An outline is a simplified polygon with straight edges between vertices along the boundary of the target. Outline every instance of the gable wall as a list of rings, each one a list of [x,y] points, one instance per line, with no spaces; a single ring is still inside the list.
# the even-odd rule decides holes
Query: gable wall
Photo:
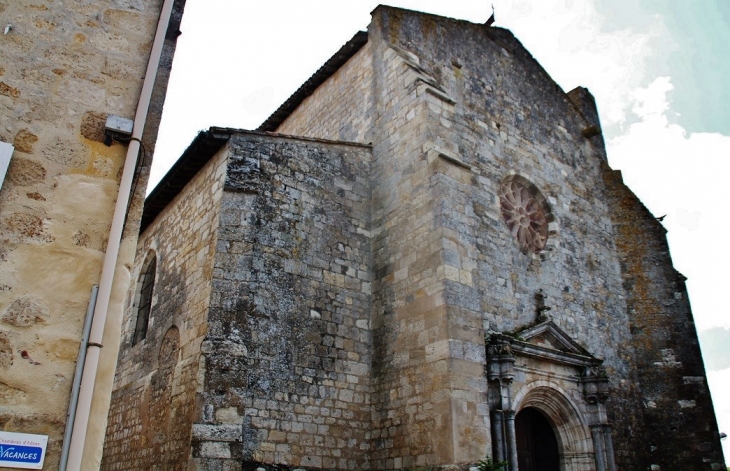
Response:
[[[624,459],[633,455],[627,438],[632,422],[624,422],[636,407],[635,374],[628,359],[632,351],[618,259],[613,242],[613,230],[600,183],[600,166],[604,153],[580,134],[587,124],[562,92],[507,31],[400,11],[382,13],[382,36],[419,58],[419,66],[437,91],[426,91],[428,141],[437,148],[436,152],[424,150],[423,158],[430,163],[426,176],[434,205],[435,225],[442,231],[443,271],[434,274],[444,282],[448,341],[444,353],[451,390],[454,461],[461,462],[479,457],[473,436],[481,423],[488,423],[482,369],[484,348],[483,334],[490,330],[513,332],[536,322],[535,292],[543,288],[555,322],[595,356],[606,359],[615,397],[611,416],[627,426],[618,432]],[[558,222],[557,249],[545,262],[521,253],[503,221],[497,195],[501,180],[511,173],[521,174],[535,184],[548,199]],[[452,156],[467,166],[455,164],[437,154]]]
[[[570,93],[570,100],[506,30],[395,12],[384,23],[392,41],[420,58],[420,67],[429,74],[448,99],[431,100],[429,120],[435,123],[433,141],[446,153],[471,166],[469,170],[434,157],[433,193],[439,196],[447,260],[452,276],[446,280],[446,302],[455,321],[450,333],[451,359],[460,359],[480,345],[474,341],[481,317],[484,330],[515,331],[536,321],[535,291],[543,289],[554,322],[594,355],[605,360],[612,388],[608,404],[619,469],[642,469],[647,466],[647,443],[662,442],[649,460],[663,468],[700,467],[702,462],[721,463],[714,419],[686,293],[671,264],[663,234],[647,227],[657,224],[645,210],[624,186],[604,183],[605,153],[601,135],[588,140],[580,133],[597,122],[591,96],[581,89]],[[500,181],[510,173],[520,174],[535,184],[548,199],[556,219],[556,250],[545,260],[521,254],[503,221],[497,196]],[[470,378],[465,367],[461,383],[458,361],[453,362],[454,393]],[[514,395],[529,377],[524,371],[515,377]],[[463,431],[468,431],[472,412],[459,419]],[[692,435],[691,447],[672,440],[683,440]],[[663,440],[655,437],[658,429],[668,434]],[[472,277],[462,277],[462,270],[470,270]],[[642,441],[634,438],[641,433],[648,433]],[[643,404],[651,404],[644,417]]]
[[[600,191],[595,185],[604,151],[580,136],[587,124],[565,94],[506,31],[380,7],[370,28],[374,100],[369,111],[373,124],[369,137],[374,143],[372,210],[375,273],[372,321],[376,341],[374,355],[373,466],[385,469],[479,459],[489,446],[483,335],[487,330],[512,331],[532,323],[535,319],[534,295],[538,288],[547,291],[556,322],[597,357],[606,358],[616,386],[625,385],[619,396],[630,397],[631,366],[618,355],[619,350],[631,350],[617,258],[612,251],[612,229]],[[560,226],[559,245],[550,261],[542,262],[521,253],[503,223],[496,195],[502,178],[517,172],[536,184],[551,201]],[[336,136],[340,121],[331,124],[328,113],[310,115],[311,121],[321,120],[317,133]],[[315,93],[301,108],[303,114],[325,108],[316,101],[329,99]],[[292,133],[310,133],[313,128],[291,122],[280,128]],[[337,93],[337,78],[319,88]],[[466,165],[455,165],[438,154],[456,158]]]

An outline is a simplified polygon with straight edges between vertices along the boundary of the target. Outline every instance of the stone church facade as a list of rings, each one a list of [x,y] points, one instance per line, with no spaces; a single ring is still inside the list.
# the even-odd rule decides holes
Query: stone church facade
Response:
[[[593,98],[583,87],[564,93],[508,30],[382,6],[375,9],[368,33],[358,33],[256,131],[216,128],[201,132],[146,201],[124,324],[101,469],[298,470],[466,469],[487,456],[507,462],[509,471],[724,470],[717,428],[683,278],[672,266],[663,228],[609,167]]]

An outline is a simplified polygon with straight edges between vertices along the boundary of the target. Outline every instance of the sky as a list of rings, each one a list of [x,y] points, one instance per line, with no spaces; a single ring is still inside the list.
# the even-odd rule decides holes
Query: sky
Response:
[[[688,278],[687,284],[721,431],[730,434],[730,316],[726,294],[730,253],[721,240],[730,230],[728,205],[722,200],[730,165],[730,0],[494,0],[495,26],[508,27],[566,92],[580,85],[588,88],[596,98],[611,167],[621,170],[625,181],[655,216],[663,216],[675,267]],[[270,0],[261,3],[248,0],[187,0],[152,170],[150,190],[200,131],[212,126],[255,129],[357,31],[366,29],[377,0]],[[492,12],[492,2],[483,0],[390,0],[383,3],[483,24]],[[723,441],[726,456],[730,458],[730,443]]]

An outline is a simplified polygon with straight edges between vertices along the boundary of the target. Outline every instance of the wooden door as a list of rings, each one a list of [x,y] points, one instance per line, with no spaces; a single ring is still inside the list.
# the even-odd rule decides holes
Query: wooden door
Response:
[[[559,458],[559,450],[557,440],[551,424],[545,416],[537,409],[529,407],[520,411],[517,415],[515,421],[519,471],[560,471]]]

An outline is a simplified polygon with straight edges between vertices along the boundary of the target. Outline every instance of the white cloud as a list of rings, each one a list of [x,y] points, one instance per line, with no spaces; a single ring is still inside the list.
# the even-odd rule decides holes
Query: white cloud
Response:
[[[541,62],[553,79],[567,91],[578,86],[584,86],[590,89],[597,101],[604,130],[611,135],[625,124],[632,100],[632,92],[639,86],[645,84],[647,66],[654,53],[652,47],[653,41],[663,37],[666,30],[661,16],[655,16],[652,22],[643,30],[624,29],[609,31],[604,29],[605,21],[591,0],[548,0],[537,2],[524,0],[499,6],[499,25],[504,25],[514,32],[532,54]]]
[[[698,229],[700,224],[701,212],[682,209],[677,209],[676,214],[677,222],[680,226],[688,231],[694,231]]]
[[[726,399],[730,397],[730,369],[726,369],[721,371],[707,371],[707,377],[708,383],[712,391],[713,400],[719,431],[730,435],[730,402]],[[730,437],[721,441],[723,448],[724,455],[730,458]]]
[[[730,253],[724,249],[724,238],[729,226],[727,205],[723,196],[727,176],[730,172],[730,137],[714,133],[689,133],[679,125],[670,123],[666,115],[672,110],[667,97],[672,88],[670,77],[658,77],[647,87],[635,90],[632,94],[631,111],[640,120],[629,126],[625,133],[609,140],[607,146],[611,165],[622,170],[625,181],[656,216],[667,215],[662,224],[669,230],[668,236],[675,265],[688,279],[694,314],[698,327],[703,329],[715,326],[730,326],[730,318],[721,297],[725,290],[725,268],[730,262]]]
[[[633,97],[635,101],[631,111],[640,118],[645,120],[649,118],[663,119],[665,114],[669,108],[669,103],[666,94],[674,88],[669,77],[657,77],[647,88],[639,88],[633,91]]]

